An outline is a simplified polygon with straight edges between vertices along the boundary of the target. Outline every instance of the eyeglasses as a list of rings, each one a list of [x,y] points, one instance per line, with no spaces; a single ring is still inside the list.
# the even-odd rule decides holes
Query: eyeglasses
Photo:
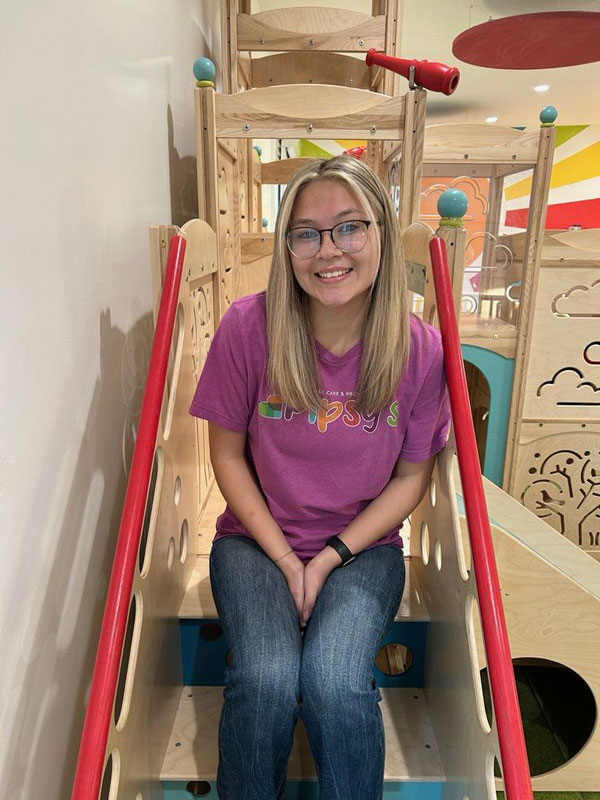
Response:
[[[301,259],[313,257],[317,254],[322,245],[322,236],[325,232],[330,234],[333,242],[340,251],[347,253],[353,253],[362,250],[366,244],[370,220],[346,220],[329,229],[317,229],[309,227],[299,227],[288,230],[286,238],[288,248],[293,255]]]

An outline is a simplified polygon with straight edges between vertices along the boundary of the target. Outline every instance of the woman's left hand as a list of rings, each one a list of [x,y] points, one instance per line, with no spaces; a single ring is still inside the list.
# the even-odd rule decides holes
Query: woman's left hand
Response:
[[[311,560],[305,567],[304,580],[304,600],[301,621],[301,627],[305,627],[312,613],[318,596],[328,576],[341,562],[340,557],[332,547],[327,546],[315,556]]]

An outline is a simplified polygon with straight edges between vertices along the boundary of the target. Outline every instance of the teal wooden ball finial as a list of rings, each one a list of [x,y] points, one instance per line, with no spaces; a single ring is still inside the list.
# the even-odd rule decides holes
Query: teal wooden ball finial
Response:
[[[545,107],[540,111],[539,118],[543,126],[552,126],[554,123],[558,115],[557,109],[554,106],[550,105]]]
[[[468,207],[468,200],[466,194],[459,189],[451,188],[443,192],[440,196],[437,203],[437,210],[440,215],[441,219],[440,225],[455,227],[462,227],[462,219]]]
[[[253,149],[257,154],[259,158],[260,159],[262,155],[262,149],[259,145],[255,145],[254,144]]]
[[[197,82],[197,86],[214,88],[214,80],[216,72],[215,66],[211,59],[204,57],[196,59],[193,65],[193,72]]]
[[[268,227],[269,221],[267,218],[263,217],[262,220],[262,226],[263,228],[267,228]]]

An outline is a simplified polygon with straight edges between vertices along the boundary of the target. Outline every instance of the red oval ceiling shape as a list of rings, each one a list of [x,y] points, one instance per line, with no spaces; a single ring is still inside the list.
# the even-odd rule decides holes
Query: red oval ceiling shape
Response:
[[[510,16],[476,25],[464,31],[454,39],[452,49],[453,55],[466,63],[490,68],[519,70],[564,67],[600,61],[600,12],[568,11],[557,11]]]

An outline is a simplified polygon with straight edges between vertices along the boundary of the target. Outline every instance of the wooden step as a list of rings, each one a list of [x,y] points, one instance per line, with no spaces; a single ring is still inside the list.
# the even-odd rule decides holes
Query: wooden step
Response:
[[[418,689],[394,689],[381,689],[382,699],[380,706],[384,722],[386,746],[385,781],[445,781],[440,759],[423,692]],[[166,781],[215,780],[218,760],[217,736],[223,689],[219,687],[183,687],[180,702],[159,779]],[[288,769],[288,781],[316,780],[316,773],[304,725],[300,720],[295,730],[294,743]]]
[[[179,619],[216,619],[218,616],[211,590],[209,572],[209,555],[198,555],[180,608]],[[430,617],[425,606],[422,593],[419,589],[417,580],[415,559],[409,556],[405,559],[406,573],[406,583],[403,598],[395,620],[428,621]]]

